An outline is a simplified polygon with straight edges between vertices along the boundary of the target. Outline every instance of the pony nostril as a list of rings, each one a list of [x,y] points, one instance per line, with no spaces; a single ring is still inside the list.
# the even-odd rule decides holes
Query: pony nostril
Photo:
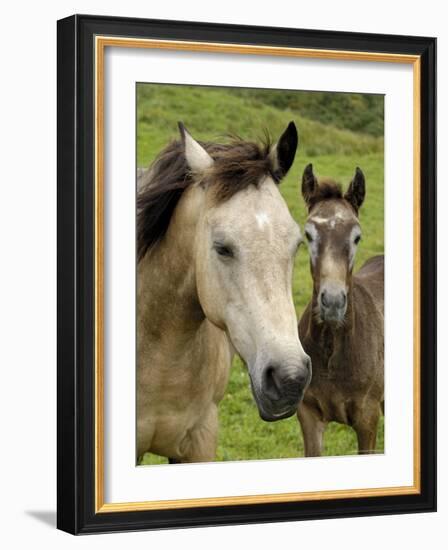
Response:
[[[292,369],[290,367],[269,365],[265,370],[263,374],[263,389],[265,396],[273,402],[292,403],[297,401],[301,392],[305,387],[309,381],[311,370],[311,358],[306,358],[300,367],[296,367]]]
[[[342,298],[342,303],[341,307],[345,307],[347,299],[347,297],[346,293],[342,292],[341,294]]]
[[[329,304],[327,299],[326,296],[326,291],[322,291],[321,296],[321,302],[323,306],[328,307]]]
[[[268,366],[265,370],[264,379],[265,387],[265,391],[268,396],[272,399],[279,399],[281,395],[280,387],[281,385],[276,372],[276,368],[273,366]]]

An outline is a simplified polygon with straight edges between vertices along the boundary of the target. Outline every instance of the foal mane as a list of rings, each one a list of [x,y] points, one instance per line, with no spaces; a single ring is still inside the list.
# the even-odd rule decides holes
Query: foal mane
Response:
[[[150,167],[139,177],[137,199],[137,250],[138,260],[142,259],[146,252],[164,236],[168,228],[174,210],[184,191],[196,181],[188,167],[184,152],[184,146],[179,139],[170,143],[157,157]],[[271,141],[267,133],[264,140],[261,144],[246,141],[234,136],[227,145],[211,142],[199,142],[214,160],[214,164],[203,179],[205,183],[213,185],[217,202],[224,202],[238,192],[252,185],[257,186],[262,177],[269,174],[277,184],[282,177],[274,166],[270,157]]]
[[[341,185],[330,178],[320,178],[314,192],[308,199],[308,207],[310,211],[317,203],[325,200],[336,199],[344,199]]]

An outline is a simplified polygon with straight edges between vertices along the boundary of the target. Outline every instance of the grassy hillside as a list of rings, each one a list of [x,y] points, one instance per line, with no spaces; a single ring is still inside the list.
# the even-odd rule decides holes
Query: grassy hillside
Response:
[[[273,105],[272,96],[263,101],[261,90],[245,90],[238,92],[233,89],[139,84],[137,91],[137,163],[139,167],[148,166],[168,141],[177,137],[177,121],[182,120],[194,137],[201,140],[224,139],[226,134],[233,133],[251,141],[262,135],[266,127],[275,140],[291,120],[295,121],[299,131],[300,143],[294,164],[280,188],[293,216],[302,227],[306,216],[304,204],[299,192],[299,184],[304,167],[309,162],[313,162],[316,175],[332,176],[346,187],[353,175],[356,166],[360,166],[366,175],[367,189],[366,200],[360,214],[363,236],[357,257],[355,270],[370,256],[383,252],[383,138],[361,133],[356,133],[311,119],[315,114],[315,102],[310,98],[308,102],[313,108],[306,109],[307,102],[303,100],[300,112],[292,108],[278,108]],[[224,399],[220,406],[220,427],[218,459],[227,460],[292,457],[303,455],[303,444],[299,426],[295,417],[276,423],[266,423],[260,420],[250,389],[247,373],[240,360],[236,359],[232,368],[231,379]],[[297,315],[301,315],[310,297],[312,287],[306,247],[302,247],[296,257],[293,290]],[[351,454],[357,451],[355,433],[350,428],[331,423],[325,437],[325,455]],[[143,463],[163,463],[167,460],[147,454]],[[379,434],[378,451],[383,449],[383,423]],[[341,119],[345,113],[340,105],[335,111]],[[337,98],[347,94],[334,94],[333,103],[337,104]],[[382,112],[375,99],[376,112]],[[341,106],[347,100],[341,97]]]
[[[378,137],[383,136],[384,130],[384,105],[383,96],[370,94],[319,92],[272,90],[264,90],[233,88],[229,93],[242,97],[248,98],[253,102],[270,105],[281,110],[289,109],[301,113],[306,113],[307,118],[332,126]]]
[[[138,125],[137,158],[138,166],[146,166],[171,138],[177,137],[177,121],[182,120],[192,135],[202,140],[220,140],[229,134],[236,134],[244,138],[253,140],[263,135],[263,131],[267,128],[273,137],[279,136],[290,120],[294,120],[299,128],[300,152],[304,157],[334,154],[342,155],[353,154],[383,153],[383,140],[366,134],[358,134],[348,130],[344,130],[307,118],[307,112],[288,109],[278,109],[257,99],[251,100],[250,95],[238,96],[233,89],[205,87],[139,84],[137,90],[137,109]],[[256,91],[259,96],[263,91]],[[248,93],[253,90],[244,90]]]

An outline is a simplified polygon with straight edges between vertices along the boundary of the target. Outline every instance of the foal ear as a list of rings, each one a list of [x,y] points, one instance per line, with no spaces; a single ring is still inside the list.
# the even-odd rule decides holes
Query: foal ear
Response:
[[[343,197],[351,204],[357,213],[359,209],[364,201],[366,192],[365,187],[365,178],[363,173],[359,167],[357,166],[354,178],[351,182],[347,191]]]
[[[270,153],[274,178],[279,181],[286,175],[293,163],[298,145],[298,133],[294,122],[292,120],[281,136],[277,143],[273,148]]]
[[[308,207],[310,207],[312,197],[313,197],[316,192],[318,187],[318,183],[316,178],[313,172],[313,166],[310,162],[305,168],[302,178],[302,195]]]
[[[207,152],[189,133],[182,122],[178,122],[178,125],[184,149],[185,158],[190,169],[194,172],[200,174],[213,165],[213,159]]]

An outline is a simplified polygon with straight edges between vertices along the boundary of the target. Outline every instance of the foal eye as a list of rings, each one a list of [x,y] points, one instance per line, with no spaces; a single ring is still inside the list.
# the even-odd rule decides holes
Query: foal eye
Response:
[[[305,236],[308,242],[311,242],[312,241],[312,237],[310,233],[307,231],[305,231]]]
[[[215,249],[218,255],[225,257],[233,257],[233,252],[231,248],[227,246],[217,243],[214,244],[214,249]]]
[[[361,235],[357,235],[359,236],[355,237],[354,242],[355,246],[356,245],[360,242],[361,238]]]

